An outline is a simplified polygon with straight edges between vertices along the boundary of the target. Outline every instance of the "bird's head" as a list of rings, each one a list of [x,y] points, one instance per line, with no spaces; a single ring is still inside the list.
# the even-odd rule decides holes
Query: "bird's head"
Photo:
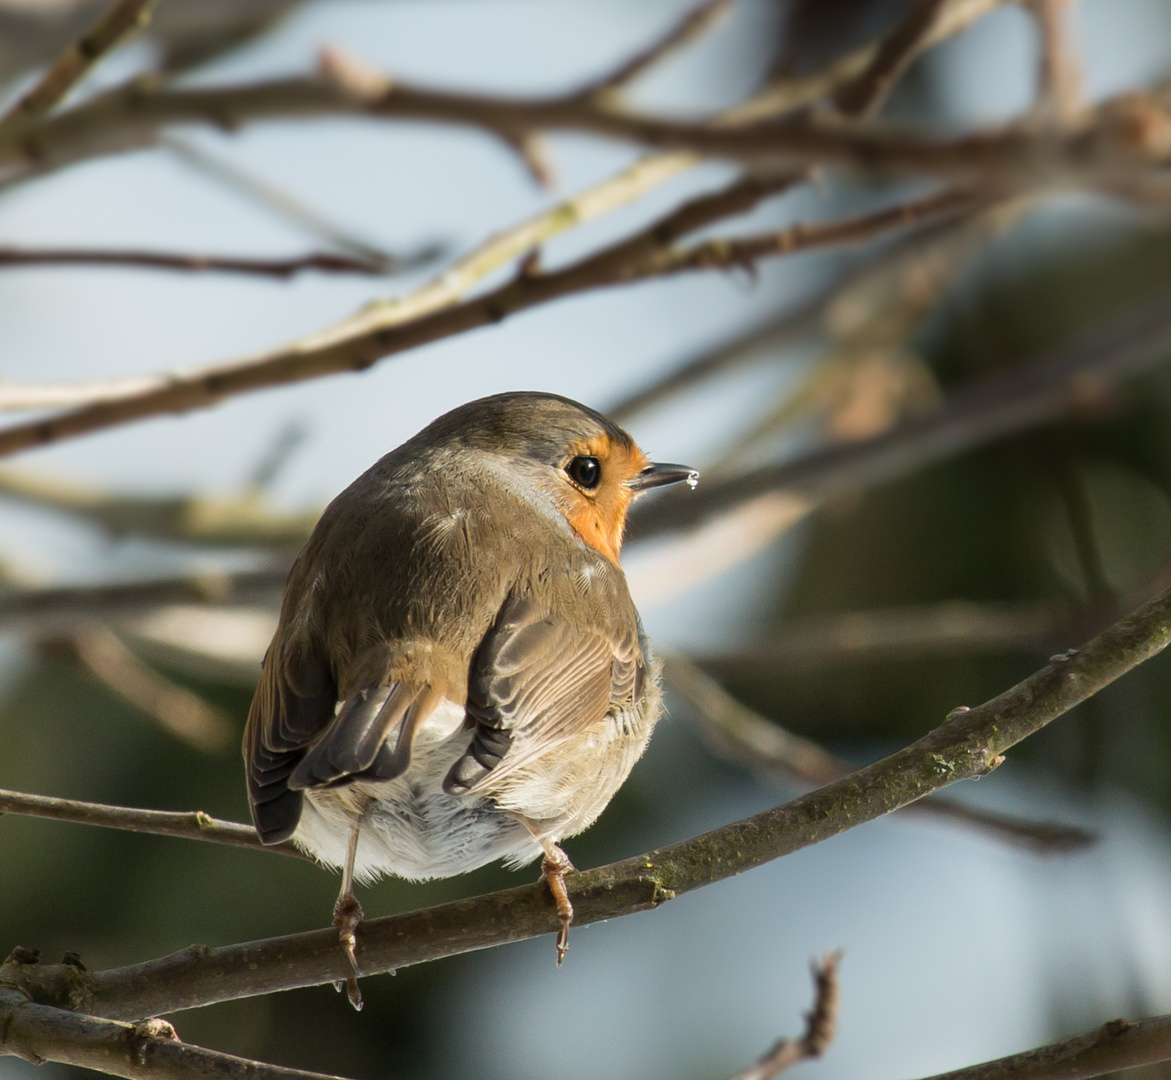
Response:
[[[514,392],[480,399],[460,407],[438,419],[417,437],[489,454],[525,482],[532,483],[555,504],[579,538],[617,564],[629,506],[634,499],[650,488],[686,481],[694,487],[699,472],[686,466],[651,462],[627,432],[601,414],[567,398],[537,392]]]

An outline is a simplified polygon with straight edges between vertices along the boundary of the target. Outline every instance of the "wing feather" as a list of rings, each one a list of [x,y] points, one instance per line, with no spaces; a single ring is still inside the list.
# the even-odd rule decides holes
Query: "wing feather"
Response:
[[[602,630],[580,628],[531,599],[513,594],[506,600],[493,626],[474,655],[469,676],[467,713],[474,726],[470,747],[449,772],[443,786],[449,793],[466,793],[498,781],[535,760],[574,735],[602,721],[616,706],[631,700],[637,686],[641,657],[634,628],[627,635],[611,636]]]

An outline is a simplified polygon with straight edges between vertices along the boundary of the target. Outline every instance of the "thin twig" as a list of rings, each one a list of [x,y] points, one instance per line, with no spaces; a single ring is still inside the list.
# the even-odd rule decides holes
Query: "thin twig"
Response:
[[[1111,403],[1113,384],[1144,374],[1166,361],[1171,351],[1171,308],[1165,294],[1142,302],[1121,316],[1024,366],[953,391],[943,406],[933,412],[907,420],[881,435],[845,444],[835,444],[782,464],[762,467],[722,481],[703,484],[686,499],[666,500],[634,508],[629,535],[631,540],[689,527],[771,492],[785,491],[820,499],[835,497],[893,479],[933,461],[943,460],[997,438],[1002,438],[1079,410],[1093,414]]]
[[[290,514],[276,508],[253,489],[231,496],[200,495],[154,496],[120,493],[38,471],[0,468],[0,496],[75,516],[114,535],[136,534],[188,543],[282,549],[299,548],[315,524],[319,510]],[[108,387],[100,390],[98,400],[120,400],[107,395]],[[0,386],[0,401],[5,392]]]
[[[706,0],[685,15],[659,40],[626,61],[609,74],[588,85],[580,94],[586,98],[593,98],[604,103],[615,104],[622,92],[671,54],[685,47],[710,30],[728,14],[735,0]]]
[[[0,790],[0,814],[9,813],[146,834],[200,840],[217,844],[272,852],[312,861],[291,844],[264,847],[251,826],[217,819],[202,811],[174,812],[121,807],[5,790]]]
[[[806,1029],[800,1038],[782,1038],[764,1055],[750,1066],[734,1075],[730,1080],[772,1080],[800,1062],[821,1057],[828,1048],[836,1033],[839,1002],[838,968],[843,954],[838,951],[827,953],[822,959],[811,964],[815,993],[813,1008],[806,1016]]]
[[[211,1050],[182,1042],[169,1022],[156,1019],[127,1023],[87,1016],[67,1009],[29,1002],[19,989],[21,968],[32,966],[10,958],[0,970],[0,1053],[18,1056],[37,1065],[49,1061],[90,1069],[131,1080],[338,1080],[342,1078],[272,1065]]]
[[[381,267],[384,273],[403,272],[433,262],[444,254],[444,246],[438,243],[425,244],[416,250],[397,254],[376,245],[306,204],[285,189],[244,169],[232,161],[177,135],[169,134],[160,139],[161,145],[193,169],[330,245],[352,253],[357,260]]]
[[[144,27],[148,22],[157,0],[118,0],[94,26],[66,49],[32,87],[21,96],[0,120],[0,130],[41,117],[65,97],[93,68],[129,34]]]
[[[233,396],[342,372],[363,370],[390,356],[479,327],[499,323],[512,314],[574,294],[664,273],[722,270],[760,259],[791,255],[903,227],[926,214],[955,214],[966,197],[952,191],[916,200],[869,215],[745,240],[712,242],[673,254],[670,243],[727,216],[741,213],[794,181],[791,175],[772,180],[751,178],[733,184],[716,194],[697,198],[641,231],[563,269],[542,274],[522,273],[501,287],[463,303],[432,311],[435,298],[430,286],[399,303],[374,308],[330,330],[269,354],[157,379],[156,384],[65,413],[0,430],[0,456],[166,413],[209,407]]]
[[[1050,654],[1072,622],[1071,612],[1051,603],[1007,605],[952,600],[936,604],[853,611],[788,625],[782,633],[749,647],[691,658],[701,667],[722,677],[747,678],[828,666],[835,669],[843,663],[908,656],[921,657],[990,651],[1023,650]]]
[[[962,190],[945,189],[921,198],[902,201],[891,207],[825,223],[802,223],[767,234],[730,238],[719,237],[706,240],[687,248],[665,251],[658,257],[647,262],[640,276],[650,276],[687,271],[718,269],[751,268],[761,259],[844,244],[865,243],[892,230],[912,225],[924,220],[943,220],[978,209],[979,204],[970,193]]]
[[[1000,764],[1006,751],[1171,644],[1171,591],[1167,591],[1076,650],[1071,650],[999,696],[973,709],[957,708],[938,728],[897,753],[807,795],[693,838],[603,867],[576,873],[566,879],[577,923],[582,925],[656,907],[681,893],[708,885],[824,840],[914,802],[950,784],[987,773]],[[147,962],[85,975],[79,987],[77,970],[66,965],[36,965],[23,984],[34,1000],[57,1004],[65,999],[93,1014],[118,1019],[135,1018],[351,977],[352,972],[333,928],[213,949],[199,946]],[[542,882],[404,914],[363,922],[358,931],[358,954],[363,972],[370,974],[557,931],[560,925],[552,897]]]
[[[524,255],[561,232],[618,209],[698,163],[693,155],[676,153],[650,156],[595,186],[493,237],[445,270],[438,278],[408,297],[386,306],[376,321],[382,325],[406,322],[458,302],[476,283],[512,259]],[[843,62],[802,82],[771,89],[717,117],[717,122],[732,123],[764,119],[829,92],[864,68],[879,47],[873,44],[861,47]],[[137,396],[157,389],[166,381],[134,378],[97,384],[24,387],[0,387],[0,408],[38,408],[55,404],[93,403]],[[1009,0],[951,0],[930,44],[959,33]],[[318,336],[319,340],[337,340],[349,333],[356,335],[371,322],[360,316]]]
[[[208,753],[219,753],[230,743],[236,730],[225,713],[194,692],[177,684],[136,656],[111,629],[93,625],[68,637],[43,642],[42,647],[54,653],[62,651],[74,657],[97,679],[123,700],[154,719],[163,729],[193,748]]]
[[[759,775],[820,785],[832,783],[850,774],[854,767],[808,739],[796,735],[748,708],[698,667],[680,656],[667,656],[664,662],[664,674],[669,688],[682,695],[698,713],[701,738],[719,755]],[[1072,853],[1094,843],[1097,838],[1086,830],[1061,823],[1033,821],[1013,815],[969,806],[939,794],[907,806],[902,813],[911,813],[949,820],[1041,854]]]
[[[258,603],[273,605],[277,603],[288,573],[286,564],[270,568],[219,573],[194,574],[160,579],[11,590],[0,593],[0,629],[28,631],[42,637],[73,630],[80,620],[106,620],[124,618],[169,605],[214,605]]]
[[[839,110],[852,117],[862,118],[872,115],[880,109],[891,90],[913,61],[933,38],[948,9],[948,0],[919,0],[904,19],[882,43],[865,71],[835,95],[835,103]]]
[[[355,257],[327,252],[316,252],[285,258],[252,258],[157,252],[142,250],[40,249],[0,246],[0,268],[72,265],[106,267],[125,267],[193,273],[226,273],[286,279],[307,271],[372,276],[384,276],[397,268]]]

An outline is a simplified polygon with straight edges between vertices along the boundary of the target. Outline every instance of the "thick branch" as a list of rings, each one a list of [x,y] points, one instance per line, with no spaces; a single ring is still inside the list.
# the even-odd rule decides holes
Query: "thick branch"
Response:
[[[654,908],[679,894],[718,881],[824,840],[911,803],[954,782],[980,775],[998,766],[1004,752],[1163,649],[1171,640],[1171,593],[1167,591],[1077,650],[1072,650],[1006,692],[976,708],[955,710],[941,726],[901,751],[817,791],[697,837],[603,867],[572,875],[567,881],[578,925]],[[42,967],[23,984],[37,1001],[73,1007],[115,1019],[132,1019],[349,977],[350,970],[333,928],[213,949],[199,945],[153,961],[89,975],[79,984],[76,971],[66,965]],[[358,955],[363,973],[370,974],[557,931],[559,925],[553,901],[542,882],[361,924]]]
[[[92,1017],[53,1007],[27,1002],[18,990],[2,988],[19,966],[10,959],[0,970],[0,1053],[18,1056],[38,1065],[51,1060],[133,1080],[336,1080],[340,1078],[266,1064],[183,1043],[166,1021],[152,1020],[131,1024]]]
[[[1144,1065],[1155,1064],[1171,1060],[1171,1015],[1135,1021],[1121,1019],[1112,1020],[1092,1031],[1030,1051],[932,1077],[930,1080],[1081,1080]]]

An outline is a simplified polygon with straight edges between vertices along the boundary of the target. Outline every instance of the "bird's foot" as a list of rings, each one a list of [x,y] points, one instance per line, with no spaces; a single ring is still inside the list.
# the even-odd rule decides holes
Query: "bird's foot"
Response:
[[[349,1001],[355,1010],[360,1011],[363,1007],[363,998],[358,986],[357,977],[360,973],[356,955],[356,930],[363,918],[363,910],[353,893],[343,893],[335,904],[333,924],[339,931],[339,941],[349,961],[353,974],[344,983]],[[344,984],[338,981],[334,987],[340,992]]]
[[[542,877],[548,884],[555,902],[561,926],[558,933],[556,945],[558,967],[562,964],[568,950],[569,928],[573,920],[573,908],[569,899],[564,878],[575,869],[568,857],[557,845],[544,841],[545,857],[542,864]]]

